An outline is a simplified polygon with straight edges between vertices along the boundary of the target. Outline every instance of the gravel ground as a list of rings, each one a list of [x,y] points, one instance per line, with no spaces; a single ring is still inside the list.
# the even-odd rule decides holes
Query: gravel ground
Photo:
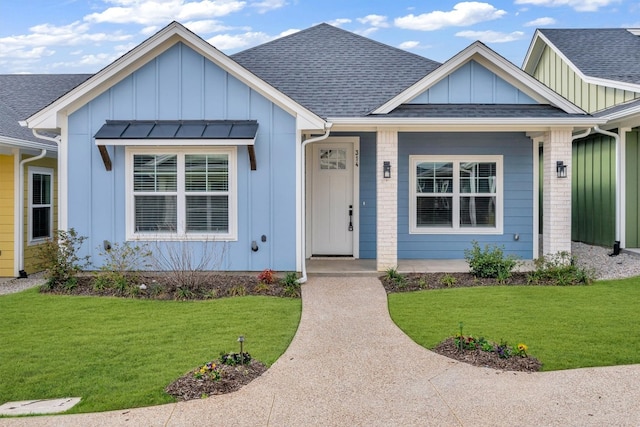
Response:
[[[35,273],[30,275],[25,279],[10,279],[5,281],[4,279],[0,279],[0,295],[12,293],[19,292],[23,290],[43,284],[45,282],[43,273]]]
[[[608,256],[612,252],[612,248],[598,247],[576,242],[572,242],[572,255],[575,257],[577,265],[595,270],[596,279],[613,279],[637,276],[640,275],[640,255],[623,252],[616,256]]]
[[[612,248],[598,247],[576,242],[572,242],[572,253],[576,260],[577,264],[583,267],[593,269],[597,279],[615,279],[636,276],[640,275],[640,255],[632,254],[623,252],[616,256],[608,256],[612,252]],[[10,279],[6,281],[0,281],[0,295],[17,292],[45,283],[42,272],[29,275],[28,279]]]

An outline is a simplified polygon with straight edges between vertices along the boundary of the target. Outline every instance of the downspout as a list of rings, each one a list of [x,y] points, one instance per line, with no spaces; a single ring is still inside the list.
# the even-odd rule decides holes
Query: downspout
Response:
[[[19,183],[18,187],[19,197],[18,206],[19,204],[20,219],[18,222],[19,233],[18,246],[19,268],[19,277],[25,278],[28,276],[24,270],[24,228],[25,230],[24,218],[24,165],[31,162],[36,161],[45,157],[47,153],[47,149],[42,149],[39,155],[20,161],[19,166]],[[59,139],[46,136],[38,133],[36,129],[32,129],[33,135],[37,138],[53,142],[57,145],[60,141]]]
[[[306,146],[311,143],[323,140],[329,137],[333,123],[325,123],[325,133],[319,137],[310,138],[302,142],[301,147],[301,176],[303,181],[301,191],[302,217],[301,220],[301,241],[302,263],[302,276],[296,281],[300,284],[307,282],[306,259],[306,153]]]
[[[621,148],[620,135],[616,133],[611,132],[600,129],[598,125],[595,125],[593,130],[598,133],[614,138],[615,142],[616,181],[615,202],[616,213],[615,218],[615,238],[613,252],[611,255],[615,256],[619,254],[620,250],[621,234],[620,230],[621,228],[621,219],[622,215],[621,208],[621,187],[620,183],[622,182],[621,171]]]
[[[621,159],[620,136],[618,134],[600,129],[598,125],[596,125],[591,129],[587,129],[587,131],[581,134],[573,136],[572,140],[583,138],[590,135],[591,131],[614,138],[615,142],[616,185],[615,198],[615,206],[616,210],[615,221],[615,232],[613,252],[611,255],[615,256],[619,254],[620,250],[620,244],[621,238],[620,234],[621,222],[621,190],[620,186],[621,180]]]

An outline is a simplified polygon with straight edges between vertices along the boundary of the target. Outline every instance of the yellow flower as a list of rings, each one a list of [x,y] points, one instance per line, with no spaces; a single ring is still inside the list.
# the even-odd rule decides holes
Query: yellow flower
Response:
[[[520,352],[526,352],[528,350],[528,346],[522,343],[519,343],[517,347]]]

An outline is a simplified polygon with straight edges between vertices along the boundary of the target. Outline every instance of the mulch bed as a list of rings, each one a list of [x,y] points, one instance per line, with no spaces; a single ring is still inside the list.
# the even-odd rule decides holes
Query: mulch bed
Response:
[[[249,364],[231,366],[225,365],[221,365],[221,379],[216,381],[207,377],[200,379],[194,377],[197,369],[186,374],[175,381],[165,388],[165,391],[179,400],[185,400],[200,399],[205,397],[233,392],[239,389],[264,373],[267,369],[265,365],[258,361],[252,359]]]
[[[534,357],[528,356],[526,357],[514,356],[507,358],[500,358],[497,353],[484,351],[480,349],[466,349],[460,350],[457,346],[452,336],[439,344],[433,351],[444,356],[466,363],[476,366],[492,368],[497,370],[512,371],[535,372],[539,371],[542,367],[542,363]]]
[[[236,296],[255,295],[283,297],[300,297],[299,292],[293,292],[277,282],[269,284],[261,283],[256,276],[227,273],[223,274],[215,272],[190,272],[183,274],[171,272],[162,273],[143,273],[129,277],[128,284],[122,287],[112,286],[101,287],[96,285],[97,275],[90,273],[83,273],[77,277],[77,283],[75,287],[56,286],[53,290],[43,285],[39,291],[49,293],[71,295],[124,297],[145,299],[168,300],[201,300]]]
[[[379,277],[387,293],[400,292],[408,292],[422,290],[430,290],[467,287],[490,286],[517,286],[528,285],[537,286],[554,285],[555,283],[551,280],[548,281],[540,280],[534,283],[528,280],[528,273],[524,272],[514,272],[508,279],[501,281],[494,278],[477,278],[469,272],[463,273],[417,273],[401,274],[404,278],[402,282],[395,281],[385,276]]]

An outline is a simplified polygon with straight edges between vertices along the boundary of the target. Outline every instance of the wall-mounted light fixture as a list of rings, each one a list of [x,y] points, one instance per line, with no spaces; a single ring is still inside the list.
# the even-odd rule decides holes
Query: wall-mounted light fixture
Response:
[[[391,168],[390,161],[384,161],[383,164],[383,178],[387,179],[390,178],[391,178]]]
[[[560,178],[566,178],[567,176],[567,165],[564,164],[563,161],[557,161],[556,165],[557,177]]]

